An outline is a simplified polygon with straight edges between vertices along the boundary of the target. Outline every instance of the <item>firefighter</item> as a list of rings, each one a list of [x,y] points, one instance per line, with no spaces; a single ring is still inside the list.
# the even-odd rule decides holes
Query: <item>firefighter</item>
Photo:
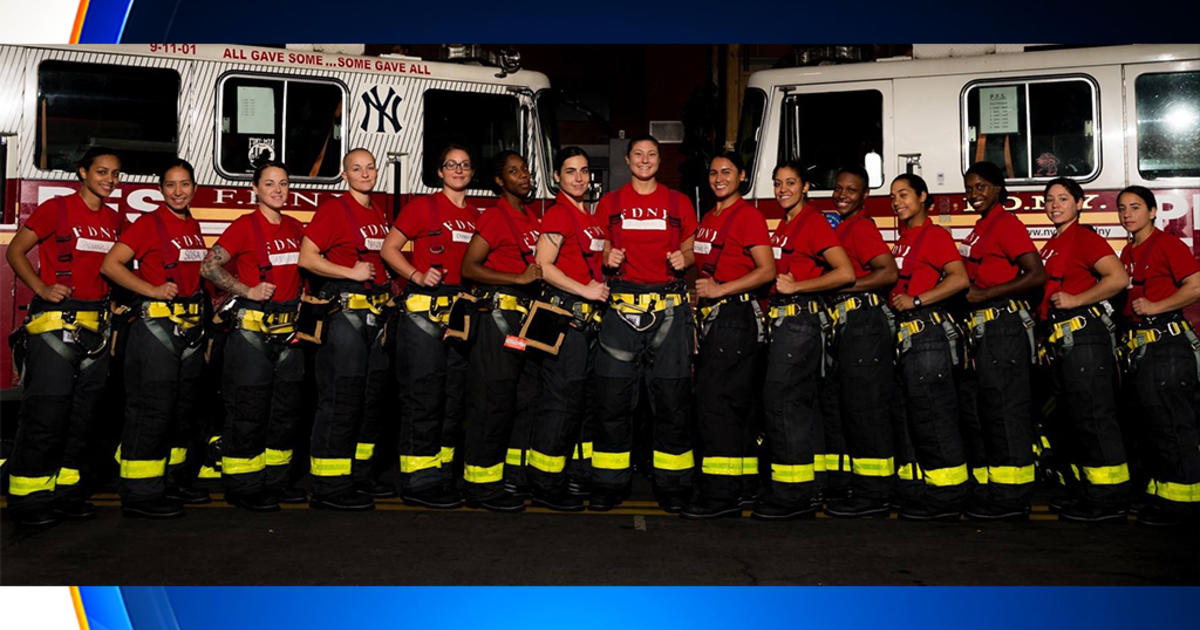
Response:
[[[700,223],[693,246],[700,275],[696,282],[701,331],[696,369],[697,425],[702,458],[697,497],[680,512],[683,517],[698,519],[740,515],[742,498],[756,494],[758,467],[754,415],[755,379],[765,334],[762,310],[758,301],[762,287],[774,280],[776,270],[765,220],[760,212],[742,199],[740,188],[746,178],[740,155],[729,151],[712,159],[709,166],[709,185],[718,202]]]
[[[464,476],[469,504],[498,512],[518,512],[525,509],[524,499],[513,492],[512,469],[522,467],[523,452],[513,453],[512,445],[524,444],[537,391],[537,369],[526,355],[523,342],[518,336],[523,318],[538,293],[541,273],[534,254],[539,232],[539,220],[524,203],[531,185],[524,159],[511,151],[496,155],[496,178],[501,191],[497,207],[483,211],[462,262],[462,277],[474,282],[481,309],[475,315],[477,330],[468,360],[467,387],[474,394],[467,399],[464,427]]]
[[[963,176],[968,205],[981,214],[970,234],[959,245],[971,283],[965,297],[968,306],[965,331],[975,372],[968,372],[960,385],[960,409],[969,465],[978,490],[966,514],[976,520],[1026,519],[1035,478],[1033,424],[1031,414],[1030,364],[1037,358],[1028,296],[1040,289],[1045,280],[1045,270],[1026,228],[1017,217],[1003,208],[1007,193],[1001,168],[989,162],[977,162]]]
[[[6,466],[9,476],[9,505],[18,524],[31,527],[48,527],[64,519],[79,520],[95,518],[96,508],[87,501],[87,470],[81,470],[89,427],[95,419],[105,383],[108,361],[108,286],[100,274],[101,262],[118,237],[121,217],[103,202],[119,183],[121,163],[114,151],[94,146],[86,151],[78,163],[76,173],[82,184],[77,194],[54,198],[40,204],[10,242],[5,258],[17,277],[35,293],[21,335],[25,337],[24,361],[18,363],[25,393],[12,452]],[[36,271],[26,256],[37,245],[39,266]]]
[[[773,172],[774,194],[785,215],[772,235],[770,243],[777,269],[768,309],[769,342],[763,395],[766,431],[771,463],[770,491],[755,504],[751,517],[762,520],[788,520],[813,513],[825,462],[822,418],[818,401],[818,379],[826,370],[826,338],[830,331],[823,294],[854,282],[854,275],[850,260],[821,212],[806,202],[810,183],[804,180],[803,167],[795,160],[778,165]]]
[[[207,255],[200,272],[222,291],[231,294],[237,302],[227,310],[233,327],[224,344],[221,388],[226,408],[222,439],[221,469],[228,503],[252,511],[278,511],[280,502],[301,503],[307,498],[303,490],[290,487],[290,469],[303,396],[304,359],[300,346],[292,344],[301,285],[298,265],[303,226],[297,219],[281,214],[287,200],[289,180],[285,165],[269,161],[257,167],[252,178],[258,209],[233,221]]]
[[[961,362],[959,332],[945,304],[968,287],[969,279],[950,232],[932,222],[927,211],[934,204],[926,183],[919,175],[901,174],[891,183],[891,204],[904,229],[891,252],[898,265],[898,280],[890,294],[890,304],[897,314],[897,371],[906,407],[905,422],[895,428],[905,434],[897,436],[896,444],[911,445],[897,452],[899,479],[916,481],[917,495],[900,507],[899,517],[910,520],[958,520],[969,494],[966,458],[959,422],[954,370]]]
[[[885,514],[889,511],[895,468],[892,428],[888,405],[894,389],[893,358],[893,326],[890,312],[881,296],[897,281],[897,266],[878,229],[863,209],[869,188],[869,178],[863,167],[853,166],[838,171],[833,193],[834,206],[841,219],[835,231],[839,241],[850,257],[856,278],[854,283],[831,296],[830,314],[835,330],[836,384],[839,394],[841,428],[850,462],[850,496],[828,502],[825,512],[837,517],[861,517]]]
[[[1118,194],[1119,219],[1131,238],[1119,257],[1132,281],[1123,313],[1127,321],[1123,349],[1127,358],[1127,371],[1141,414],[1143,462],[1148,479],[1146,491],[1150,503],[1138,513],[1138,522],[1147,525],[1173,525],[1200,518],[1200,362],[1200,342],[1192,325],[1183,315],[1183,309],[1200,301],[1200,262],[1180,239],[1155,228],[1157,202],[1152,192],[1141,186],[1129,186]]]
[[[395,489],[374,479],[373,454],[380,434],[389,360],[382,344],[390,281],[380,253],[388,229],[384,215],[370,198],[378,177],[374,155],[362,148],[349,151],[343,159],[342,179],[348,184],[348,192],[321,203],[307,227],[300,247],[299,266],[315,275],[313,293],[337,306],[324,321],[321,344],[316,353],[314,366],[318,395],[310,446],[311,504],[315,508],[352,511],[373,509],[373,498],[395,496]]]
[[[461,261],[474,232],[479,213],[465,197],[475,171],[467,148],[452,144],[439,153],[437,173],[442,183],[442,191],[410,202],[401,208],[384,244],[383,257],[394,272],[407,281],[397,318],[395,348],[396,377],[400,395],[399,452],[402,498],[406,504],[445,509],[459,508],[463,503],[453,472],[456,447],[460,441],[465,401],[466,347],[458,341],[443,341],[443,333],[454,297],[462,291]],[[401,250],[411,242],[412,252],[408,257]]]
[[[136,317],[128,329],[124,370],[125,392],[125,419],[118,454],[123,515],[165,519],[182,515],[182,503],[208,503],[208,491],[190,487],[203,457],[202,429],[199,425],[199,384],[203,369],[202,293],[198,268],[206,250],[198,221],[189,214],[195,187],[192,165],[176,158],[159,175],[164,204],[127,227],[103,261],[101,270],[111,281],[137,296],[131,306]],[[136,259],[137,273],[125,266]]]
[[[1131,486],[1121,430],[1117,418],[1116,388],[1115,331],[1109,299],[1121,293],[1129,280],[1123,266],[1105,239],[1079,221],[1085,197],[1080,184],[1063,176],[1048,183],[1044,191],[1046,214],[1055,227],[1055,234],[1043,247],[1040,254],[1048,278],[1038,312],[1047,332],[1046,350],[1055,385],[1057,417],[1064,421],[1056,432],[1055,451],[1070,466],[1069,489],[1073,492],[1059,503],[1059,518],[1070,521],[1091,522],[1123,520]]]
[[[554,178],[560,189],[555,204],[543,215],[536,259],[541,268],[545,285],[542,298],[572,313],[575,320],[567,330],[558,355],[542,357],[540,373],[540,402],[532,432],[528,458],[530,476],[534,490],[533,503],[550,509],[576,511],[584,509],[582,492],[568,492],[568,463],[576,464],[577,474],[589,454],[586,449],[594,410],[593,373],[601,313],[610,293],[601,269],[608,245],[605,221],[587,210],[584,200],[590,181],[589,155],[580,147],[564,147],[554,157]]]
[[[692,416],[691,363],[694,335],[694,326],[683,273],[693,262],[692,242],[696,226],[696,212],[687,198],[656,181],[661,162],[658,140],[646,134],[629,140],[625,160],[633,177],[628,184],[602,197],[594,213],[609,225],[610,249],[604,260],[609,274],[609,307],[602,317],[595,368],[597,418],[593,433],[591,511],[609,511],[620,502],[632,479],[633,418],[644,378],[650,400],[654,491],[660,506],[669,513],[680,513],[691,495],[694,460],[690,425]]]

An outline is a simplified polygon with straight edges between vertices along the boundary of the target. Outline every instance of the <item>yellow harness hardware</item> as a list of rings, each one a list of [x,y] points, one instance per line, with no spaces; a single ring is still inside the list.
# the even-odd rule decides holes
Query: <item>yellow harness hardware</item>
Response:
[[[181,329],[189,329],[200,325],[202,312],[200,302],[180,303],[175,303],[160,301],[153,301],[142,304],[141,315],[144,319],[158,319],[167,318]]]

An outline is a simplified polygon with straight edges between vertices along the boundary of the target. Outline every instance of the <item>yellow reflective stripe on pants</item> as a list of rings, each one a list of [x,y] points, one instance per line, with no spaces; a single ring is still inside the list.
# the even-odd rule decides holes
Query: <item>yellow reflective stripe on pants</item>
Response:
[[[594,468],[616,470],[622,470],[630,467],[630,452],[618,452],[618,453],[598,451],[594,451],[592,455],[592,464]]]
[[[266,462],[266,457],[265,453],[261,453],[251,458],[242,458],[226,456],[222,456],[222,470],[223,474],[231,475],[255,473],[265,470]]]
[[[822,455],[818,454],[815,458],[819,459],[823,459],[823,469],[826,471],[835,471],[848,470],[848,467],[844,469],[841,466],[841,460],[842,456],[839,454],[826,454]]]
[[[786,483],[801,483],[815,481],[815,464],[789,465],[772,463],[771,468],[772,472],[771,477],[772,481]]]
[[[146,479],[160,477],[165,475],[167,463],[166,459],[152,460],[128,460],[122,459],[120,462],[120,477],[126,479]]]
[[[572,460],[587,459],[591,459],[593,455],[593,442],[583,442],[575,445],[572,454]]]
[[[673,454],[657,451],[653,451],[653,467],[657,469],[675,471],[688,470],[694,468],[694,452],[690,450],[680,454]]]
[[[171,449],[168,464],[172,466],[182,464],[187,460],[188,449],[184,447],[176,447]]]
[[[11,475],[9,481],[9,494],[16,496],[24,496],[43,491],[52,492],[55,488],[55,476],[33,477],[26,477]]]
[[[885,477],[895,475],[894,458],[851,458],[851,470],[853,474],[861,476],[878,477]]]
[[[455,451],[455,447],[442,447],[438,456],[442,464],[448,464],[454,462]]]
[[[994,466],[988,468],[988,479],[989,483],[995,483],[1013,485],[1032,483],[1035,481],[1036,474],[1034,464],[1020,467],[1010,466]]]
[[[373,456],[375,447],[375,443],[357,443],[354,459],[361,461],[370,460]]]
[[[505,463],[512,466],[521,466],[524,462],[524,450],[517,448],[508,448],[505,459]]]
[[[1147,487],[1147,493],[1170,501],[1182,503],[1200,503],[1200,483],[1183,484],[1179,483],[1159,481],[1151,479]]]
[[[919,465],[911,462],[902,465],[897,470],[896,474],[898,478],[907,481],[912,481],[921,479],[921,471]]]
[[[734,476],[757,474],[757,457],[742,458],[730,457],[703,457],[701,467],[702,473],[711,475]]]
[[[70,486],[77,485],[80,480],[80,470],[69,468],[61,468],[56,478],[56,486]]]
[[[565,469],[566,461],[566,456],[552,456],[530,449],[528,452],[528,463],[534,468],[540,471],[553,474],[560,473]]]
[[[351,475],[352,463],[351,458],[324,458],[310,457],[310,473],[315,476],[332,477]]]
[[[921,471],[924,477],[926,484],[941,487],[946,487],[960,485],[967,482],[968,478],[968,472],[966,463],[959,466],[937,469],[928,469]]]
[[[415,456],[401,455],[399,459],[400,463],[401,473],[405,474],[409,474],[428,469],[440,468],[442,464],[441,454],[429,456]]]
[[[267,448],[265,451],[265,460],[266,466],[282,466],[290,464],[292,459],[293,454],[293,450],[280,450]]]
[[[1127,464],[1122,464],[1113,466],[1095,467],[1082,466],[1084,475],[1089,483],[1093,485],[1114,485],[1124,483],[1130,481],[1130,477]]]
[[[206,465],[202,466],[198,474],[198,478],[203,479],[217,479],[221,477],[220,473],[212,467]]]
[[[970,471],[977,484],[988,484],[988,470],[985,466],[980,468],[971,468]]]
[[[503,475],[504,463],[500,463],[489,467],[466,465],[464,468],[464,479],[469,483],[476,483],[481,484],[499,482],[503,481]]]

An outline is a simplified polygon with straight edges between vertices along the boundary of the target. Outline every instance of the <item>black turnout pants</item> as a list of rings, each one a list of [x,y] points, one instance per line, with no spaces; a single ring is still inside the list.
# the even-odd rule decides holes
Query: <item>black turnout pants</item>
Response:
[[[823,423],[818,396],[821,363],[824,359],[824,340],[820,315],[813,313],[802,313],[771,320],[770,344],[767,349],[766,376],[763,391],[765,425],[771,464],[770,498],[778,504],[794,506],[807,506],[816,496],[825,469]]]
[[[567,330],[557,355],[540,357],[540,401],[533,421],[528,454],[528,476],[533,487],[545,493],[553,494],[563,490],[575,464],[575,473],[584,472],[583,463],[590,459],[585,443],[588,433],[584,428],[593,425],[595,397],[593,374],[597,347],[597,334],[593,331],[572,326]]]
[[[1200,517],[1200,385],[1197,381],[1197,359],[1185,337],[1164,335],[1162,339],[1145,347],[1146,351],[1130,374],[1141,411],[1141,426],[1144,449],[1143,464],[1149,479],[1147,492],[1152,502],[1167,511],[1181,516]]]
[[[302,406],[302,387],[304,375],[304,356],[299,346],[287,344],[264,333],[238,329],[229,333],[225,342],[222,392],[226,408],[223,439],[222,473],[228,493],[245,495],[262,491],[283,489],[290,481],[289,473],[296,439],[295,433]]]
[[[383,316],[375,314],[366,309],[343,309],[329,316],[325,322],[323,343],[316,353],[315,366],[318,399],[311,437],[310,468],[313,496],[331,497],[353,490],[356,483],[368,482],[371,473],[375,446],[383,429],[384,391],[387,386],[389,360],[382,345]]]
[[[205,456],[205,439],[199,406],[200,384],[204,369],[202,344],[190,345],[184,336],[176,334],[175,324],[166,318],[138,318],[129,328],[124,364],[126,395],[125,418],[120,447],[120,475],[119,492],[124,503],[160,499],[168,486],[188,486],[194,481]]]
[[[865,305],[848,313],[838,327],[835,348],[841,427],[851,466],[851,489],[856,496],[882,501],[891,499],[895,469],[892,419],[889,407],[894,389],[894,339],[883,307]]]

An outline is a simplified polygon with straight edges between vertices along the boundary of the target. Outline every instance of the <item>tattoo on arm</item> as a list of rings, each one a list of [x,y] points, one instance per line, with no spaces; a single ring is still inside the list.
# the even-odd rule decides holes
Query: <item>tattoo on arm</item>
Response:
[[[249,291],[248,286],[238,281],[234,276],[224,269],[224,265],[232,259],[231,255],[220,245],[214,245],[202,263],[200,271],[201,275],[212,282],[220,289],[242,297],[246,297]]]
[[[561,248],[564,241],[564,235],[557,233],[549,233],[545,235],[551,243],[555,246]]]

